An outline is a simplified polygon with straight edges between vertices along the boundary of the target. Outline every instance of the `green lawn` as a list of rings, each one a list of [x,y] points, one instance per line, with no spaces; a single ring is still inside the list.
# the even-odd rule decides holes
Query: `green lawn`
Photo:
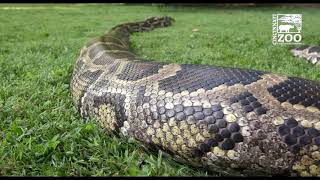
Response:
[[[177,20],[172,27],[157,29],[151,32],[132,35],[132,50],[142,57],[170,62],[220,65],[232,67],[250,68],[312,79],[320,79],[320,67],[316,67],[294,58],[288,50],[292,46],[273,46],[271,42],[272,35],[271,20],[273,13],[303,13],[303,42],[307,44],[320,44],[320,9],[306,8],[182,8],[149,6],[97,5],[48,5],[0,4],[0,10],[0,175],[40,175],[44,176],[53,175],[80,175],[84,176],[121,175],[220,175],[201,170],[193,169],[177,163],[159,154],[153,155],[144,151],[136,142],[109,136],[92,121],[86,123],[80,117],[72,103],[68,88],[74,64],[82,46],[91,38],[100,35],[113,26],[125,22],[141,20],[151,16],[164,15],[171,16]],[[199,28],[199,32],[191,32],[195,28]]]

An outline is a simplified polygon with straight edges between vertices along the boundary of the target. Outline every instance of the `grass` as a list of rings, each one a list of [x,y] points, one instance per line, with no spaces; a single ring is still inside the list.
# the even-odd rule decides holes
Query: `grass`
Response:
[[[289,52],[290,46],[272,46],[271,41],[271,18],[273,13],[303,13],[303,42],[307,44],[320,44],[320,13],[319,9],[307,8],[268,8],[264,7],[256,8],[201,8],[187,7],[181,8],[149,6],[99,5],[64,5],[0,4],[0,146],[0,175],[11,176],[103,176],[109,175],[124,176],[142,176],[146,175],[161,176],[220,175],[199,169],[194,169],[177,163],[169,158],[165,158],[161,152],[154,154],[147,153],[135,141],[117,138],[107,134],[97,126],[93,120],[86,122],[80,117],[72,103],[68,88],[74,64],[81,48],[90,38],[100,35],[111,27],[120,23],[145,19],[150,16],[167,15],[174,17],[176,21],[172,27],[164,28],[141,34],[134,34],[131,39],[133,51],[144,58],[157,59],[168,62],[219,65],[233,67],[249,68],[311,79],[320,79],[320,69],[295,58]],[[199,28],[199,32],[191,32],[195,28]]]

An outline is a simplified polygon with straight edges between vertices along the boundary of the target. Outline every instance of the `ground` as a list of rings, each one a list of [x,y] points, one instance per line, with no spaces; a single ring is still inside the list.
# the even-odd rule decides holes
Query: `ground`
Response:
[[[135,142],[108,135],[95,124],[94,120],[85,121],[80,117],[71,100],[69,89],[69,84],[74,64],[82,46],[91,38],[100,35],[113,26],[121,23],[142,20],[150,16],[167,15],[174,17],[176,21],[172,27],[157,29],[153,31],[139,34],[134,34],[131,39],[133,51],[144,58],[153,59],[169,62],[183,63],[204,64],[255,69],[311,79],[320,79],[320,68],[306,63],[292,56],[289,50],[293,46],[272,46],[272,13],[303,13],[303,24],[302,35],[304,44],[320,44],[320,10],[313,8],[269,8],[265,7],[255,8],[206,8],[185,7],[181,8],[152,6],[99,4],[83,5],[64,5],[0,4],[0,135],[0,175],[40,175],[45,176],[60,175],[80,175],[84,176],[119,175],[217,175],[220,174],[198,169],[194,169],[177,163],[159,153],[154,155],[146,152]]]

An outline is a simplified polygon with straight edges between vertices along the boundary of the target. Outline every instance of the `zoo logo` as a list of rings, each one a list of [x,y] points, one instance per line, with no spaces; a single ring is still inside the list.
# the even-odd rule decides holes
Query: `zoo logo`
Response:
[[[272,41],[274,45],[279,44],[301,44],[302,36],[301,37],[302,21],[302,14],[273,14],[272,17],[272,26],[273,36]]]

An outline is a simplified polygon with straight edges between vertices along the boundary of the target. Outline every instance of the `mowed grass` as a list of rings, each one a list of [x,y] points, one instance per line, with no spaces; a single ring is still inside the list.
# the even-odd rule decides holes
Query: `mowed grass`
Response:
[[[102,34],[113,26],[121,23],[142,20],[150,16],[169,15],[177,20],[173,26],[139,34],[134,34],[131,39],[133,51],[142,57],[162,61],[180,63],[205,64],[255,69],[311,79],[315,80],[320,79],[320,69],[292,56],[289,50],[293,46],[273,46],[271,42],[272,35],[271,20],[273,13],[303,13],[303,24],[302,35],[304,44],[320,44],[320,9],[306,8],[229,8],[183,8],[148,6],[131,6],[106,4],[92,5],[64,5],[0,4],[0,147],[0,175],[13,176],[29,175],[36,176],[64,176],[149,175],[156,176],[187,175],[218,175],[220,174],[191,168],[164,157],[162,153],[152,154],[147,152],[135,141],[115,137],[107,134],[92,120],[86,122],[80,116],[73,105],[69,90],[69,84],[74,65],[81,48],[89,39]],[[199,32],[192,32],[196,27]]]

